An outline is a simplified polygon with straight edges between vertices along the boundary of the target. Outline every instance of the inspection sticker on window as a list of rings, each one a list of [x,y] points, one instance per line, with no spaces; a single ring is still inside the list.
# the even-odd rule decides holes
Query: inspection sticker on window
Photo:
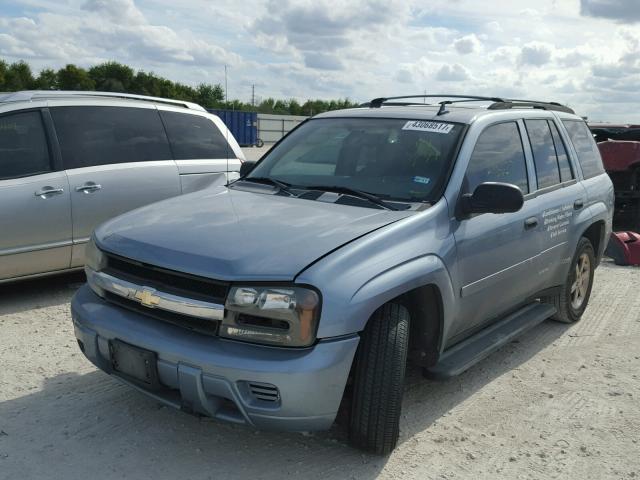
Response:
[[[428,121],[414,120],[410,120],[404,125],[403,130],[412,130],[448,134],[453,128],[455,124],[440,122]]]
[[[430,182],[430,178],[426,177],[418,176],[414,176],[413,178],[413,182],[418,183],[425,184],[429,184]]]

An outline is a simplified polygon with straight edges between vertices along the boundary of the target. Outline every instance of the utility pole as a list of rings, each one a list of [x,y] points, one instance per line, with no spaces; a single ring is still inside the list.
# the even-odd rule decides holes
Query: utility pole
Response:
[[[252,102],[252,107],[255,107],[255,84],[252,84],[252,99],[251,104]]]
[[[225,98],[226,108],[228,108],[228,93],[227,74],[227,66],[225,63],[224,67],[225,81]]]

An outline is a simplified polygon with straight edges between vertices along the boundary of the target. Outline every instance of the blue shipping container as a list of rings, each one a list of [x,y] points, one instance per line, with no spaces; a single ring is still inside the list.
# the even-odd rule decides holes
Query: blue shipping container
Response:
[[[257,136],[257,112],[236,111],[230,110],[207,109],[207,111],[218,116],[225,124],[238,143],[242,146],[251,146],[256,145],[258,141]]]

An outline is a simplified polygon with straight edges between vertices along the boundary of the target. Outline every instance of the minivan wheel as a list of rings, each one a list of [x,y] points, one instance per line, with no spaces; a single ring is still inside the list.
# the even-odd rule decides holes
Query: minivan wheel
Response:
[[[542,302],[554,305],[558,312],[551,318],[557,321],[565,323],[573,323],[579,321],[587,306],[593,284],[595,264],[595,255],[593,247],[590,241],[586,238],[582,237],[579,242],[576,252],[573,258],[565,284],[561,288],[557,295],[542,298]]]
[[[407,309],[400,304],[388,303],[377,310],[372,316],[362,334],[356,357],[349,431],[350,442],[357,447],[378,454],[388,454],[395,448],[399,435],[399,423],[409,340],[410,315]]]

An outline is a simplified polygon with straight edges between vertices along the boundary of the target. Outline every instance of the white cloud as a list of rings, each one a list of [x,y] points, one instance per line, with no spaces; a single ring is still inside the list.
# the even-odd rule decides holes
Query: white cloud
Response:
[[[455,64],[451,65],[443,65],[438,71],[435,77],[437,81],[445,81],[458,82],[466,80],[470,78],[469,72],[466,68],[459,64]]]
[[[518,61],[520,65],[527,66],[527,65],[539,67],[550,62],[552,53],[552,46],[538,42],[532,42],[522,47]]]
[[[640,36],[636,23],[640,14],[637,0],[536,0],[494,0],[488,9],[486,2],[439,0],[355,0],[348,2],[337,0],[180,0],[25,0],[22,6],[16,1],[0,3],[0,56],[8,61],[27,60],[36,70],[71,63],[86,66],[112,59],[189,84],[224,81],[222,64],[229,64],[229,96],[249,100],[252,84],[256,84],[256,95],[299,99],[348,97],[362,102],[374,97],[438,90],[459,93],[538,98],[570,103],[579,112],[596,118],[640,122],[640,100],[635,93],[640,82]]]
[[[480,49],[480,42],[478,38],[475,34],[470,34],[457,39],[454,41],[453,45],[457,52],[464,55],[472,53]]]

